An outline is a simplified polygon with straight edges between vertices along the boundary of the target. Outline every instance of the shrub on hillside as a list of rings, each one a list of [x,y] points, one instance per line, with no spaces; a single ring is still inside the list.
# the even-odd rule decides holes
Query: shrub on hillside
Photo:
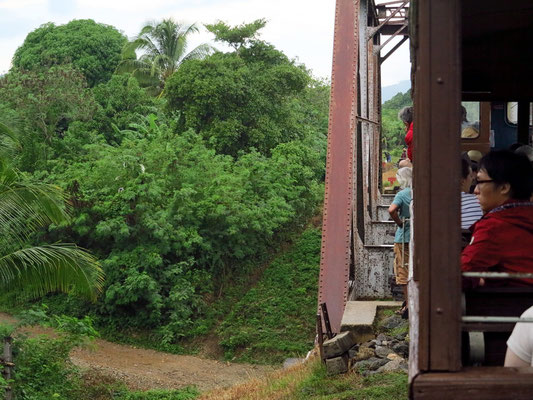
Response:
[[[226,358],[237,357],[243,361],[274,363],[282,362],[285,358],[293,356],[304,356],[313,346],[317,299],[321,235],[319,229],[307,229],[293,245],[290,250],[274,260],[265,271],[261,279],[234,307],[219,329],[222,345],[226,351]]]

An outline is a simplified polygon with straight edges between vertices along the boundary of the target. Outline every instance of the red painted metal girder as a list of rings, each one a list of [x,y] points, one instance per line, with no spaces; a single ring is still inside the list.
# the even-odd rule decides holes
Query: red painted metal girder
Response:
[[[353,168],[355,141],[357,98],[358,28],[359,0],[337,0],[336,5],[335,28],[328,137],[328,142],[323,220],[321,259],[319,285],[319,303],[326,303],[333,332],[339,332],[341,320],[348,294],[348,287],[352,226],[353,192]]]

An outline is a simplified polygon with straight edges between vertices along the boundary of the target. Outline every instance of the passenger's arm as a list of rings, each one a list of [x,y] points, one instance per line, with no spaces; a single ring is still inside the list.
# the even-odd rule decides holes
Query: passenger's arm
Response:
[[[501,253],[500,228],[491,224],[485,224],[478,222],[470,243],[463,251],[461,257],[461,269],[464,271],[485,271],[498,264],[501,257]]]
[[[517,323],[515,326],[511,335],[507,341],[507,350],[504,365],[506,367],[526,367],[531,365],[533,354],[533,323]],[[521,316],[521,318],[533,318],[533,307],[524,312]]]
[[[404,226],[403,225],[398,213],[399,207],[398,205],[393,203],[393,204],[390,205],[388,210],[389,214],[395,223],[400,227]]]
[[[531,365],[519,357],[509,348],[507,348],[504,364],[505,367],[528,367]]]
[[[489,270],[489,268],[498,264],[501,256],[501,242],[499,236],[499,230],[494,225],[478,222],[469,245],[465,247],[461,255],[461,271],[472,271],[481,272]],[[474,288],[478,286],[484,286],[485,282],[484,279],[476,278],[462,278],[462,285],[464,289]]]

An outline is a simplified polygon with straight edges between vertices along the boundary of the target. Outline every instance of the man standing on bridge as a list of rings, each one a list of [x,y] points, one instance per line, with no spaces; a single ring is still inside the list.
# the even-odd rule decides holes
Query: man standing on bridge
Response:
[[[396,284],[402,287],[405,301],[400,312],[403,318],[407,318],[407,287],[409,254],[410,228],[410,212],[409,208],[411,201],[412,169],[408,167],[404,167],[399,169],[396,176],[402,190],[398,192],[388,210],[391,217],[398,226],[395,237],[394,244],[394,271],[396,279]]]

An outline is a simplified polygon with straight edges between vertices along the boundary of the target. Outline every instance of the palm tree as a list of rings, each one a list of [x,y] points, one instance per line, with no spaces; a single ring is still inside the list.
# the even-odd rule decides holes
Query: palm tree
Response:
[[[5,157],[0,157],[0,290],[18,293],[23,296],[38,297],[49,292],[59,291],[76,293],[93,300],[102,289],[103,279],[103,272],[97,260],[86,251],[73,244],[64,244],[58,243],[50,245],[34,246],[27,245],[32,234],[51,223],[58,224],[68,221],[69,216],[65,206],[66,202],[65,195],[59,187],[24,178],[18,171],[8,165]],[[0,138],[6,134],[12,139],[16,137],[6,125],[0,124]]]
[[[163,90],[166,79],[176,72],[182,63],[187,60],[203,58],[211,52],[212,47],[203,43],[187,53],[188,38],[192,34],[198,32],[198,28],[195,24],[185,25],[170,19],[165,19],[158,23],[152,21],[142,28],[138,36],[124,46],[122,54],[122,59],[117,68],[117,73],[123,73],[128,72],[135,76],[141,85],[152,89],[155,94],[159,94]],[[142,50],[142,55],[137,59],[136,50]]]

